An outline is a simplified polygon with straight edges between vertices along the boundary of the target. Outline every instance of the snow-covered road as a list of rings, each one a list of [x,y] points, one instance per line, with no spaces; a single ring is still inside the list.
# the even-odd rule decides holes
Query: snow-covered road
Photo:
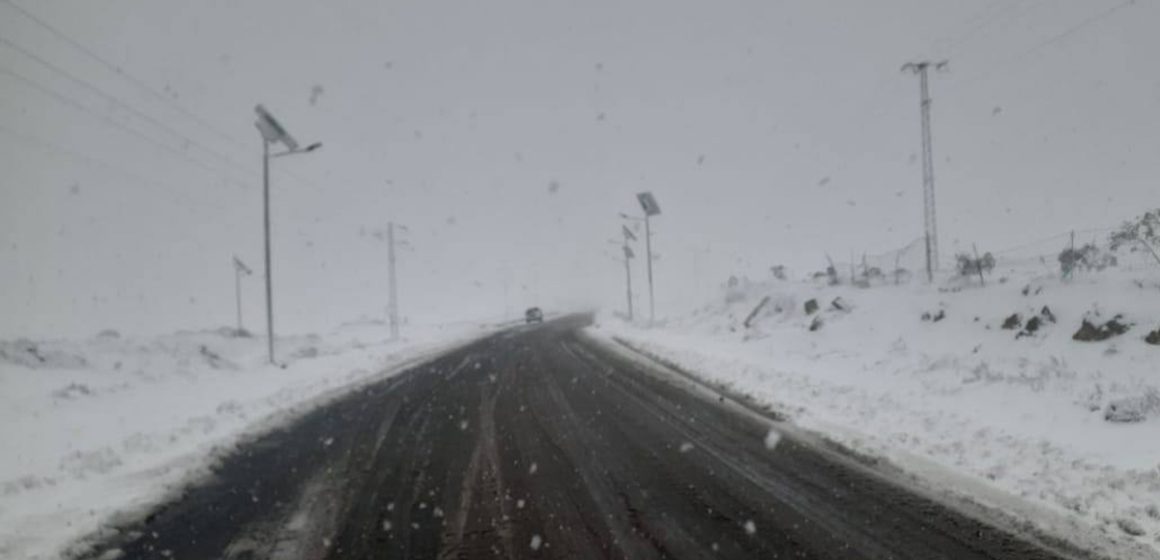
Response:
[[[1112,271],[1063,282],[1048,273],[999,273],[985,289],[965,283],[940,289],[919,285],[857,287],[778,281],[736,285],[695,313],[647,329],[605,315],[595,332],[619,339],[790,418],[795,423],[862,453],[886,459],[941,490],[1016,514],[1017,518],[1086,544],[1106,542],[1160,549],[1160,406],[1148,406],[1160,386],[1156,372],[1160,348],[1142,340],[1160,321],[1160,299],[1154,272]],[[1092,343],[1071,339],[1084,320],[1107,321],[1118,314],[1133,327],[1123,335]],[[766,295],[771,300],[746,328],[743,321]],[[1108,421],[1128,408],[1140,414],[1130,422]],[[1041,318],[1034,333],[1025,328],[1032,317]],[[809,301],[817,303],[817,312],[805,312]]]
[[[234,337],[228,330],[182,333],[152,338],[124,338],[112,332],[84,341],[0,341],[0,551],[1,558],[57,558],[75,539],[157,501],[200,473],[248,438],[287,421],[356,386],[384,378],[425,357],[491,332],[476,324],[412,329],[403,341],[387,342],[383,325],[348,325],[328,334],[282,338],[277,347],[285,368],[266,365],[264,339]]]

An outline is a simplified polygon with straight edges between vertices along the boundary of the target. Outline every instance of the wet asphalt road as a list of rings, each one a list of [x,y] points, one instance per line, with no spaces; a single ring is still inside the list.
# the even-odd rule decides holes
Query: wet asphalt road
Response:
[[[771,423],[690,391],[685,381],[659,373],[583,336],[584,317],[569,317],[540,326],[519,328],[481,341],[337,401],[263,437],[222,462],[214,474],[136,524],[123,528],[95,550],[91,557],[204,559],[487,558],[797,558],[1034,559],[1059,557],[1021,539],[908,492],[833,452],[785,436],[772,450],[764,443]]]

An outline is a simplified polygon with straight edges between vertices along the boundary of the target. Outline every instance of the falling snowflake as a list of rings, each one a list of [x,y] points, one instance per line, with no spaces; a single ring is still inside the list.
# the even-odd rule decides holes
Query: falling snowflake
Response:
[[[768,450],[772,450],[776,448],[776,447],[780,441],[781,437],[779,433],[771,429],[767,434],[763,442],[765,446]]]
[[[534,462],[533,462],[530,467],[528,472],[530,473],[528,474],[534,474],[537,472],[538,468],[538,464]]]
[[[531,540],[530,545],[532,550],[539,550],[542,545],[542,538],[538,534],[533,536]]]
[[[682,453],[686,453],[690,451],[694,448],[693,444],[689,442],[685,442],[680,445],[679,450]]]
[[[756,530],[755,524],[752,520],[748,520],[744,523],[744,527],[746,534],[751,535],[755,534]]]

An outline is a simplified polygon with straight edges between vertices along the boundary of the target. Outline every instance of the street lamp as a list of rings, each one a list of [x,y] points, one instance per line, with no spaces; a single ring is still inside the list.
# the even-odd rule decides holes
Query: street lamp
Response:
[[[258,117],[255,123],[263,138],[263,196],[266,300],[267,313],[268,355],[269,363],[274,364],[274,340],[271,255],[270,217],[270,198],[269,165],[271,159],[295,154],[313,152],[322,146],[317,142],[301,149],[297,142],[260,103],[255,108]],[[286,151],[270,154],[270,145],[279,143],[285,147]]]
[[[634,217],[621,213],[622,217],[633,220],[643,220],[645,227],[646,255],[647,273],[649,288],[649,320],[650,326],[655,320],[655,304],[652,265],[653,256],[651,250],[651,238],[650,217],[661,213],[659,206],[655,198],[651,192],[642,192],[637,194],[637,198],[641,206],[644,213],[643,219]]]
[[[236,303],[237,325],[236,336],[241,337],[247,335],[243,325],[242,314],[241,279],[242,275],[252,275],[252,270],[235,255],[233,261],[235,273],[235,287]]]

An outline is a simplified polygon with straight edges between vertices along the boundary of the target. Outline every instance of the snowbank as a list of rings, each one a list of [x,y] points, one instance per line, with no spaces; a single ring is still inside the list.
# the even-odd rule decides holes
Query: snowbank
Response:
[[[84,341],[0,341],[0,495],[0,558],[56,558],[73,539],[94,531],[118,511],[130,511],[150,503],[201,470],[245,435],[264,429],[357,383],[378,379],[448,345],[481,335],[481,325],[462,324],[447,328],[423,327],[403,341],[387,342],[383,325],[351,324],[325,336],[303,336],[278,340],[278,354],[286,363],[284,368],[267,365],[265,339],[236,337],[231,330],[180,333],[156,338],[123,338],[111,330]]]
[[[1160,348],[1143,340],[1160,325],[1160,271],[1141,269],[1082,274],[1066,282],[1040,268],[995,272],[985,288],[958,278],[938,286],[881,284],[868,288],[828,285],[826,281],[737,283],[711,304],[690,315],[647,330],[604,316],[596,329],[693,372],[707,380],[786,414],[792,421],[864,453],[877,454],[914,473],[930,461],[1082,523],[1110,541],[1160,550]],[[1072,340],[1085,320],[1109,338],[1093,341]],[[745,327],[745,320],[766,296],[769,300]],[[1126,332],[1115,336],[1116,325],[1131,325]]]

